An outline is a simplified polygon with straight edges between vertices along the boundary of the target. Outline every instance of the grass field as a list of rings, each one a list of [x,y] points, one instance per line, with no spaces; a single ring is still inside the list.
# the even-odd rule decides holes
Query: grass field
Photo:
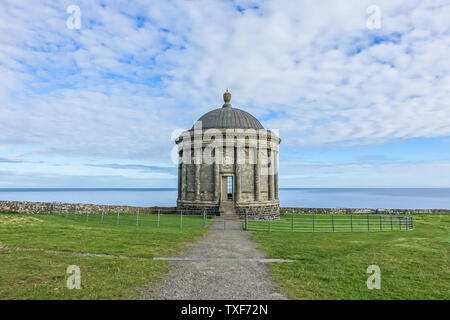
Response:
[[[0,214],[0,299],[126,299],[139,298],[139,288],[154,284],[167,276],[168,266],[166,262],[151,260],[156,256],[177,256],[184,250],[184,243],[194,241],[207,231],[210,221],[203,228],[203,219],[199,217],[184,217],[180,228],[180,215],[162,215],[158,228],[157,216],[140,216],[138,228],[135,215],[121,215],[117,226],[117,217],[113,215],[105,216],[102,224],[99,215],[80,216],[50,215]],[[81,290],[70,290],[66,288],[66,279],[71,275],[66,273],[66,268],[70,265],[78,265],[81,270]],[[86,256],[47,252],[49,250],[104,254],[119,256],[125,256],[120,258],[113,257]]]
[[[342,233],[313,233],[256,231],[252,237],[271,258],[280,258],[298,260],[292,263],[271,263],[271,268],[274,279],[280,284],[280,288],[290,299],[450,299],[450,274],[449,263],[450,235],[449,231],[450,223],[450,215],[414,215],[414,229],[409,231]],[[381,289],[367,289],[366,281],[370,274],[365,274],[368,265],[378,265],[381,270]]]
[[[183,251],[184,243],[194,241],[206,232],[211,221],[207,220],[204,228],[202,217],[193,217],[174,215],[149,216],[123,215],[105,215],[102,220],[101,215],[33,215],[0,213],[0,299],[127,299],[140,298],[140,288],[153,285],[168,276],[168,265],[163,261],[152,261],[154,256],[178,256]],[[281,290],[291,299],[450,299],[450,277],[449,262],[450,234],[450,215],[414,215],[414,230],[382,232],[298,232],[278,231],[271,225],[271,232],[267,232],[267,224],[260,223],[260,231],[256,231],[253,236],[270,258],[280,258],[297,260],[292,263],[270,263],[272,273]],[[78,265],[81,270],[81,290],[70,290],[66,288],[66,268],[70,265]],[[381,270],[381,290],[369,290],[366,285],[368,265],[378,265]],[[120,257],[82,256],[61,253],[61,251],[115,255]],[[323,228],[330,228],[330,217],[323,216]],[[283,216],[282,221],[293,223],[287,216]],[[382,221],[382,229],[390,226]],[[375,218],[370,224],[376,226]],[[347,221],[341,220],[343,224],[348,225]]]

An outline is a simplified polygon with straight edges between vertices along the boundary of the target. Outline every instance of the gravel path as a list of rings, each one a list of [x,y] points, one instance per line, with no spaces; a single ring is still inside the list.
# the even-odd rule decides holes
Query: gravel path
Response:
[[[206,261],[176,261],[171,263],[174,267],[172,277],[156,287],[143,290],[143,299],[191,299],[195,300],[214,299],[234,299],[238,300],[255,299],[287,299],[277,292],[269,274],[269,268],[266,263],[249,261],[242,262],[233,260],[227,261],[215,261],[211,259]],[[185,256],[199,258],[236,258],[240,259],[257,258],[265,258],[264,254],[256,248],[256,244],[250,239],[251,233],[237,229],[231,230],[220,230],[219,222],[215,222],[210,231],[200,240],[191,244]],[[226,222],[235,224],[240,227],[242,222]]]

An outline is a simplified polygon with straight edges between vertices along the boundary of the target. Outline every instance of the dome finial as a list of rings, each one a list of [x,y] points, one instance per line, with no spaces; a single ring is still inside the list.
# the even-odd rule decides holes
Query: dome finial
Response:
[[[228,88],[224,94],[223,93],[223,97],[225,104],[224,103],[223,107],[229,107],[231,106],[230,102],[231,98],[231,93],[229,93]]]

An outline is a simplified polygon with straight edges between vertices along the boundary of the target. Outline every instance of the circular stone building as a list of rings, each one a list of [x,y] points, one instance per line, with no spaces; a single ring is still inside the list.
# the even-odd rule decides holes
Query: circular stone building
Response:
[[[230,103],[231,95],[228,91],[224,95],[224,105],[201,116],[191,129],[182,133],[175,141],[178,146],[179,165],[178,170],[178,193],[177,208],[185,214],[198,214],[204,211],[208,214],[215,215],[230,211],[242,217],[248,212],[248,218],[253,219],[275,219],[279,217],[278,178],[278,147],[281,140],[273,131],[266,130],[257,119],[250,114],[240,109],[232,107]]]

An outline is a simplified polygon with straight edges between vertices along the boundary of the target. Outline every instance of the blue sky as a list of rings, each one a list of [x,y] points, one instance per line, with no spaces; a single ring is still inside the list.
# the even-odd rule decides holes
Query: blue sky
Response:
[[[29,1],[8,0],[0,2],[0,188],[21,187],[176,187],[176,167],[171,160],[173,131],[189,127],[204,113],[222,105],[222,94],[227,87],[233,94],[232,104],[253,114],[269,129],[278,129],[282,140],[280,147],[280,187],[450,187],[450,6],[448,1],[295,1],[73,1]],[[76,5],[80,7],[81,29],[70,29],[66,26],[68,5]],[[368,29],[368,7],[374,4],[380,9],[380,29]]]

